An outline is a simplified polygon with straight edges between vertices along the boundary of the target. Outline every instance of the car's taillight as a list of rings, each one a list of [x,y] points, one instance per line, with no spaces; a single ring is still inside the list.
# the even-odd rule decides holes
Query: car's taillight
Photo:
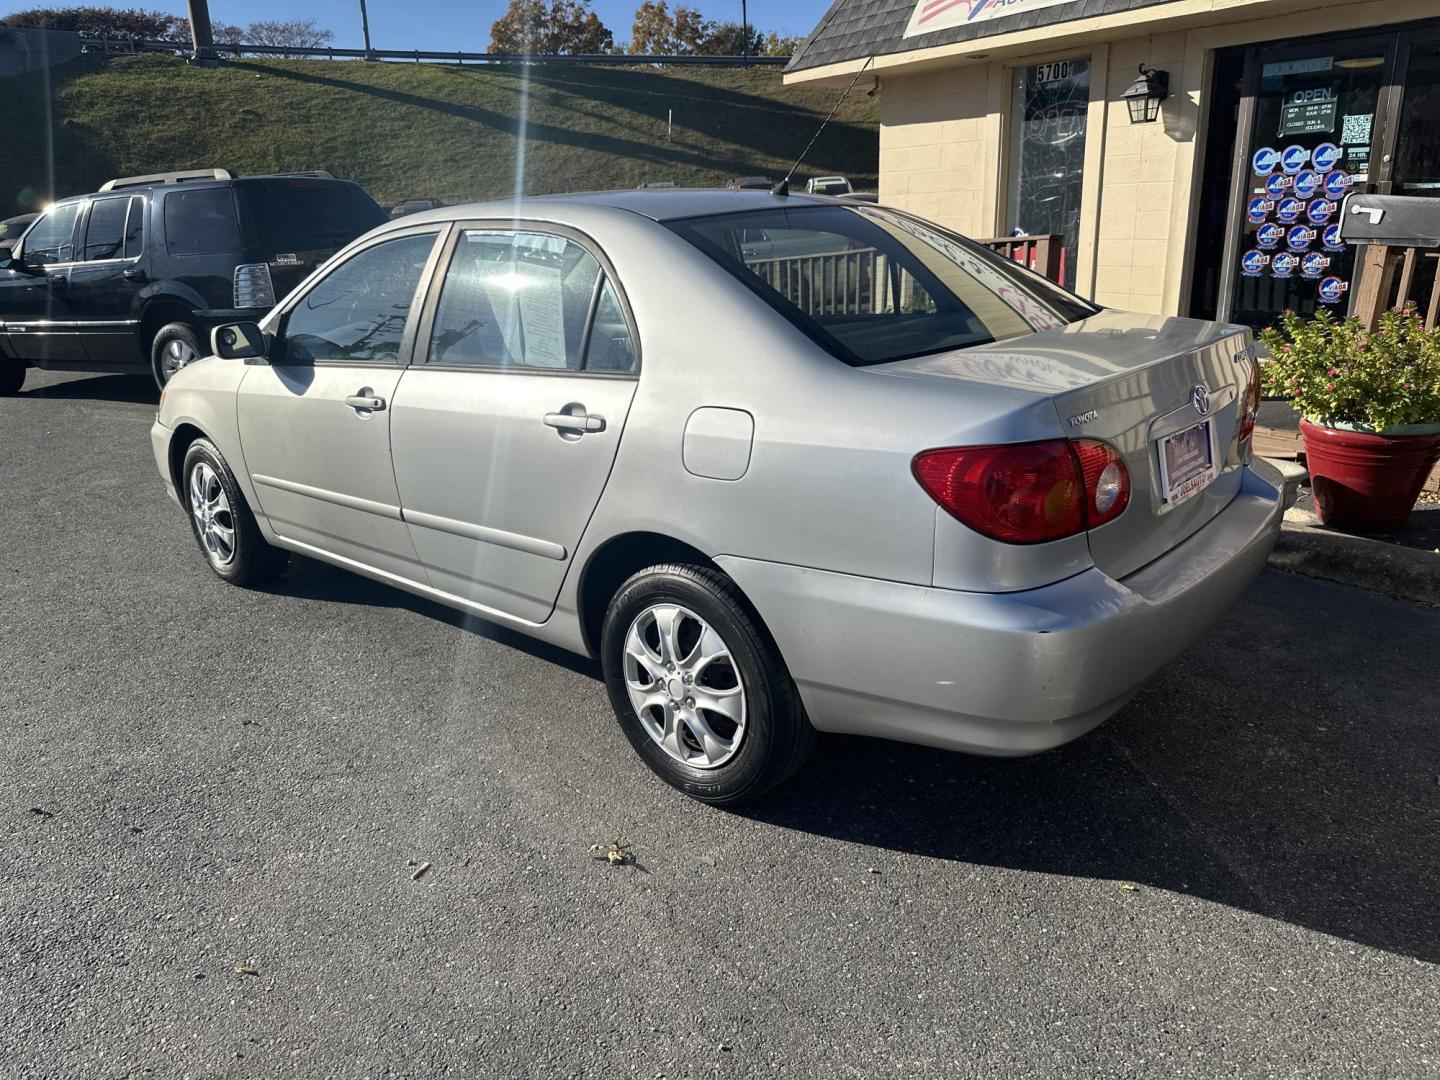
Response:
[[[268,263],[236,265],[233,277],[233,307],[238,308],[269,308],[274,306],[276,301],[273,284]]]
[[[1241,407],[1236,437],[1239,446],[1241,461],[1248,463],[1252,455],[1252,442],[1257,420],[1261,396],[1259,365],[1257,360],[1252,359],[1250,373]]]
[[[1020,444],[932,449],[916,455],[911,468],[918,482],[939,505],[963,523],[988,537],[1016,544],[1040,543],[1066,537],[1115,519],[1128,505],[1130,481],[1124,461],[1113,447],[1095,440],[1053,440]]]

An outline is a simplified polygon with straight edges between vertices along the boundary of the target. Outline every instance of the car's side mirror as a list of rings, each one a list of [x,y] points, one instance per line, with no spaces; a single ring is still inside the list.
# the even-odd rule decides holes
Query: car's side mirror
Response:
[[[212,332],[211,339],[212,352],[216,357],[228,359],[265,359],[268,353],[268,342],[266,336],[257,324],[249,321],[216,327]]]
[[[22,256],[13,252],[0,257],[0,270],[7,270],[19,273],[34,273],[33,269],[27,265]]]

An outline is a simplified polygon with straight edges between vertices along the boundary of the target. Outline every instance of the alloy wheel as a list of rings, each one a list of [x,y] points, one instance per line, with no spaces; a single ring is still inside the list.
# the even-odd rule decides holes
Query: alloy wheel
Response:
[[[188,484],[191,512],[199,537],[208,557],[217,566],[228,565],[235,558],[235,520],[224,488],[216,471],[206,461],[199,461],[192,467]]]
[[[161,373],[166,383],[180,370],[198,359],[198,353],[185,341],[175,337],[166,342],[161,351],[160,362]]]
[[[724,765],[739,751],[746,729],[746,699],[737,664],[724,640],[704,619],[686,607],[670,603],[653,605],[642,610],[632,622],[625,639],[624,680],[633,709],[647,733],[672,758],[692,768],[711,769]]]

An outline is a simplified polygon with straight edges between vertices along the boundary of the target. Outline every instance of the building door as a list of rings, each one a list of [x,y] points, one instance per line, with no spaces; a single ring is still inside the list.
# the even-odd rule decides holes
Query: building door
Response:
[[[1230,224],[1226,242],[1221,317],[1256,327],[1271,326],[1286,309],[1308,317],[1323,308],[1343,315],[1347,310],[1356,254],[1339,240],[1339,207],[1350,190],[1373,191],[1381,180],[1381,149],[1393,117],[1397,34],[1280,47],[1255,47],[1247,57],[1246,85],[1230,200]]]

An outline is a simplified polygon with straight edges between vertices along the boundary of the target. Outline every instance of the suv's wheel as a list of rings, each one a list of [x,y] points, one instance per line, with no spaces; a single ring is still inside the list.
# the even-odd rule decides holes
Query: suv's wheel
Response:
[[[22,361],[0,357],[0,396],[10,396],[16,394],[21,388],[25,380],[27,372],[27,367]]]
[[[165,325],[157,333],[153,341],[151,351],[152,372],[158,387],[163,388],[177,371],[199,359],[202,355],[198,331],[186,324],[177,322]]]
[[[645,762],[668,783],[702,801],[726,806],[755,798],[787,779],[800,767],[813,744],[814,733],[775,644],[730,579],[709,568],[676,564],[651,567],[633,576],[618,591],[607,610],[602,634],[601,657],[610,699],[625,734]]]
[[[202,553],[215,573],[225,580],[238,585],[258,584],[275,576],[282,570],[288,558],[287,553],[268,544],[264,539],[230,469],[213,443],[201,437],[188,447],[182,467],[183,500],[188,510],[193,531]]]

